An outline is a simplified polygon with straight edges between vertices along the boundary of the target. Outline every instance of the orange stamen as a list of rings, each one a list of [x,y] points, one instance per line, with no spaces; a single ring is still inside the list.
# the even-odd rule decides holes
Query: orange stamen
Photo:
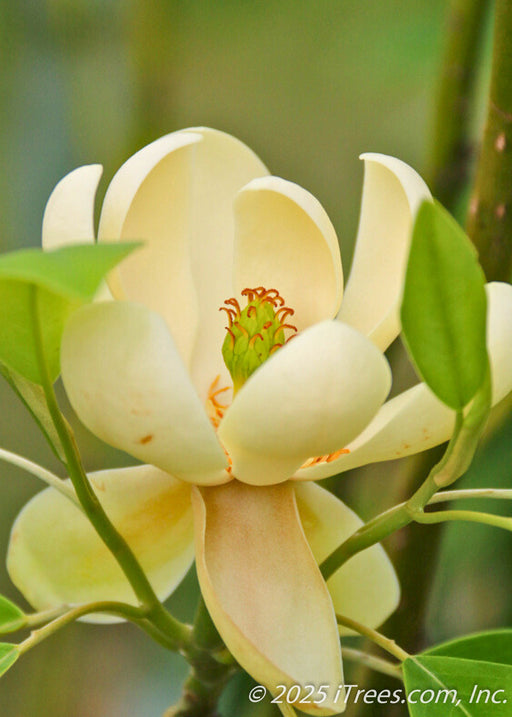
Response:
[[[292,316],[295,312],[294,310],[288,307],[284,306],[281,307],[281,308],[277,310],[276,314],[276,318],[280,321],[285,321],[288,316]],[[281,318],[279,315],[282,313],[282,314]]]
[[[263,336],[259,333],[257,333],[250,339],[249,343],[249,347],[251,348],[254,346],[255,342],[258,337],[263,341],[264,340]]]
[[[346,448],[342,448],[332,453],[326,455],[309,458],[300,468],[306,468],[321,464],[322,463],[330,463],[337,459],[342,455],[349,454],[350,450]]]
[[[241,312],[241,309],[239,303],[236,298],[230,298],[224,301],[224,303],[232,306],[235,307],[237,314],[235,315],[240,316]]]
[[[230,328],[233,324],[234,319],[236,318],[236,314],[234,310],[226,307],[221,307],[220,306],[219,311],[224,311],[227,313],[229,322],[229,326]]]

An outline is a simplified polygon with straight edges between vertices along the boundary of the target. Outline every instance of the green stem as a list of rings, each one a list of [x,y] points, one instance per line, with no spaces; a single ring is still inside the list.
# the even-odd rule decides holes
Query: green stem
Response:
[[[222,650],[224,646],[223,642],[211,618],[203,598],[202,594],[200,594],[194,622],[192,636],[194,644],[201,649],[208,650]]]
[[[35,347],[41,375],[42,384],[50,414],[62,444],[66,459],[66,466],[79,501],[85,513],[98,534],[114,556],[125,574],[138,598],[147,611],[147,619],[151,621],[174,642],[176,651],[182,648],[190,641],[190,628],[174,618],[163,608],[148,579],[129,545],[112,524],[97,497],[87,477],[72,433],[59,408],[48,370],[41,331],[38,300],[38,289],[34,286],[31,291],[32,311]]]
[[[19,651],[21,655],[70,623],[75,621],[81,617],[88,614],[102,612],[121,616],[130,619],[139,619],[145,614],[139,609],[121,602],[109,601],[103,601],[79,606],[70,610],[42,627],[32,631],[30,636],[25,640],[19,644]]]
[[[69,611],[68,606],[61,606],[43,611],[25,615],[25,623],[22,627],[30,629],[38,627],[51,621]]]
[[[41,466],[19,455],[1,448],[0,449],[0,459],[18,467],[37,477],[48,485],[54,488],[74,503],[77,507],[81,508],[76,497],[75,493],[68,483],[65,482],[57,476]]]
[[[415,520],[420,523],[431,524],[441,523],[449,521],[461,521],[479,523],[512,531],[512,518],[477,511],[459,510],[446,510],[427,513],[422,511],[415,515]]]
[[[485,129],[468,223],[468,232],[479,252],[480,261],[489,280],[509,280],[512,263],[512,42],[512,3],[508,0],[497,0],[495,12],[494,43],[488,110]]]
[[[343,658],[363,665],[373,670],[397,679],[403,681],[400,665],[395,664],[387,660],[356,649],[343,646],[342,649]]]
[[[369,639],[387,652],[395,657],[401,662],[411,656],[393,641],[377,631],[366,626],[350,618],[336,614],[336,618],[338,625],[349,629]]]
[[[484,488],[482,489],[466,489],[440,492],[434,496],[429,502],[429,504],[435,504],[454,500],[471,499],[482,499],[484,498],[502,500],[512,500],[512,489],[504,489]]]
[[[205,605],[202,595],[200,595],[192,632],[192,639],[184,653],[191,666],[191,671],[185,683],[180,702],[165,713],[165,717],[218,717],[217,708],[217,703],[226,683],[239,667],[226,649]]]
[[[485,20],[490,4],[489,0],[452,0],[449,10],[444,55],[439,81],[433,126],[432,140],[430,144],[428,176],[434,194],[449,210],[453,211],[461,192],[464,188],[467,181],[472,153],[471,130],[472,116],[471,109]]]

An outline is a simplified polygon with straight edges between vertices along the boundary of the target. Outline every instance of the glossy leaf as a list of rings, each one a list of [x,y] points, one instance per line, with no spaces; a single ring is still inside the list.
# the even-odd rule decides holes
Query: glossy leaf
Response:
[[[0,362],[0,372],[30,412],[38,424],[55,454],[60,460],[65,461],[64,450],[50,415],[44,392],[41,386],[23,377]]]
[[[436,646],[421,654],[425,655],[438,655],[471,659],[504,664],[512,666],[512,629],[501,629],[473,634],[454,639]]]
[[[406,345],[419,374],[437,396],[449,407],[459,410],[469,403],[483,382],[487,364],[485,337],[486,313],[485,276],[478,262],[476,252],[468,237],[445,209],[436,203],[424,202],[419,211],[414,229],[405,282],[401,314],[403,333]]]
[[[6,643],[0,643],[0,676],[4,674],[16,661],[20,655],[17,645]]]
[[[22,610],[13,603],[3,596],[0,595],[0,633],[13,632],[22,628],[26,623],[26,618]]]
[[[36,324],[40,325],[41,341],[51,379],[55,380],[59,373],[59,347],[64,326],[70,313],[84,303],[92,300],[103,278],[116,264],[136,247],[135,243],[62,247],[49,253],[34,249],[22,250],[0,256],[0,361],[13,371],[36,384],[42,383],[37,355]]]
[[[409,713],[412,717],[486,717],[491,714],[495,717],[510,717],[510,705],[508,700],[512,694],[512,666],[497,663],[444,656],[419,655],[408,659],[403,663],[404,680],[407,694]]]

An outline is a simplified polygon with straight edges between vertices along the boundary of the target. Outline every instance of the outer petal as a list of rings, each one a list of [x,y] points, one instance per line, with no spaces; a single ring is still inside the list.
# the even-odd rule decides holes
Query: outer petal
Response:
[[[448,440],[453,432],[454,412],[441,403],[424,384],[419,384],[386,403],[363,433],[347,446],[351,452],[330,463],[323,463],[299,470],[295,477],[301,479],[316,480],[369,463],[394,459],[422,451]],[[512,285],[496,282],[487,285],[488,307],[487,343],[490,360],[493,388],[493,406],[503,399],[512,389]]]
[[[343,281],[339,246],[335,231],[325,211],[316,198],[300,186],[276,177],[265,177],[254,180],[241,190],[235,202],[235,287],[239,293],[245,288],[254,288],[261,285],[267,288],[276,288],[295,312],[292,322],[301,330],[310,325],[335,316],[341,303]]]
[[[74,243],[93,243],[95,238],[94,225],[94,204],[97,188],[103,171],[101,165],[95,164],[80,167],[69,173],[57,184],[48,200],[43,217],[42,236],[42,245],[45,250],[53,249]]]
[[[233,233],[233,199],[238,190],[254,177],[269,173],[249,148],[228,134],[198,127],[168,135],[147,146],[127,161],[115,176],[106,195],[99,228],[100,239],[146,239],[147,246],[121,264],[114,278],[114,294],[140,302],[162,314],[167,321],[182,356],[190,367],[201,397],[206,398],[208,388],[217,375],[227,378],[220,349],[224,336],[224,320],[218,309],[232,293]]]
[[[248,486],[234,481],[225,486],[193,490],[193,503],[196,528],[196,562],[202,592],[209,611],[226,644],[240,664],[257,680],[274,692],[277,684],[325,684],[331,687],[331,698],[320,706],[300,704],[300,709],[312,715],[328,715],[343,711],[343,692],[333,705],[333,695],[343,679],[339,643],[332,605],[328,592],[304,536],[299,519],[291,483],[263,488]]]
[[[256,371],[238,393],[219,428],[219,436],[233,459],[233,475],[244,482],[263,485],[286,480],[310,456],[333,452],[357,436],[373,417],[387,395],[390,385],[389,367],[383,355],[359,332],[337,321],[325,321],[308,329],[276,353]]]
[[[356,555],[337,571],[329,580],[327,584],[336,612],[372,628],[378,627],[397,608],[400,598],[400,589],[397,577],[392,564],[381,546],[376,545]],[[363,521],[341,501],[331,493],[312,483],[303,483],[296,486],[297,504],[303,527],[315,559],[320,563],[340,544],[363,525]]]
[[[371,338],[381,350],[385,350],[399,333],[399,306],[414,217],[422,201],[432,197],[422,178],[411,168],[400,160],[382,154],[365,154],[365,175],[359,228],[352,268],[339,315],[340,319],[352,325]]]
[[[100,438],[142,460],[192,482],[212,484],[225,481],[228,476],[223,469],[227,464],[225,455],[188,376],[163,319],[143,306],[126,302],[110,302],[86,306],[75,313],[65,329],[61,353],[62,377],[72,405],[85,425]]]
[[[22,510],[13,527],[8,552],[7,565],[12,581],[36,609],[42,610],[64,604],[77,604],[101,600],[118,600],[138,604],[133,591],[117,563],[86,518],[76,506],[53,488],[48,488],[36,495]],[[151,466],[101,471],[90,475],[91,482],[99,499],[112,521],[131,546],[160,598],[166,598],[184,577],[193,559],[193,530],[190,500],[190,486]],[[88,621],[115,622],[117,618],[91,616]]]
[[[197,300],[190,265],[188,238],[191,208],[191,181],[193,145],[201,141],[201,136],[193,134],[175,133],[163,137],[145,147],[130,158],[117,172],[108,188],[104,201],[99,226],[99,239],[108,241],[134,239],[145,240],[145,245],[137,257],[129,257],[111,273],[109,280],[114,296],[140,302],[163,316],[166,320],[181,354],[186,362],[190,358],[198,322]]]

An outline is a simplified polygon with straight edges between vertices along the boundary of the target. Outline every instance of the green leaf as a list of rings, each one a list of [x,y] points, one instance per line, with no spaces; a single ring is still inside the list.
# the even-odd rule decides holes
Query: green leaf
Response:
[[[408,698],[409,713],[413,717],[478,717],[510,717],[510,706],[509,699],[512,699],[512,666],[491,662],[444,656],[432,656],[423,654],[407,659],[403,664],[404,681]]]
[[[64,247],[50,252],[35,249],[23,250],[0,256],[0,361],[13,371],[37,385],[42,382],[37,351],[36,327],[39,323],[43,349],[51,380],[55,380],[60,371],[59,355],[62,332],[70,313],[87,301],[92,300],[104,276],[139,244],[133,243],[119,244],[106,244]]]
[[[425,655],[438,655],[456,657],[512,665],[512,629],[502,629],[498,630],[482,632],[454,639],[430,648],[421,654]]]
[[[26,623],[26,618],[22,610],[6,598],[0,595],[0,633],[14,632],[24,627]]]
[[[40,249],[25,249],[0,255],[0,280],[16,280],[36,285],[58,295],[83,302],[91,300],[96,292],[104,276],[119,262],[141,244],[137,242],[127,242],[123,243],[109,243],[66,246],[52,251],[44,251]]]
[[[55,454],[61,461],[65,461],[65,456],[63,447],[50,415],[44,392],[41,386],[30,381],[6,366],[0,362],[0,372],[4,377],[35,419]]]
[[[6,643],[0,643],[0,676],[4,674],[16,661],[20,655],[19,649],[17,645]]]
[[[485,339],[486,311],[485,276],[478,262],[476,252],[468,237],[444,208],[437,203],[424,202],[419,210],[414,229],[404,289],[401,318],[405,343],[420,376],[443,403],[456,410],[461,410],[474,396],[484,380],[487,364],[487,356]]]

